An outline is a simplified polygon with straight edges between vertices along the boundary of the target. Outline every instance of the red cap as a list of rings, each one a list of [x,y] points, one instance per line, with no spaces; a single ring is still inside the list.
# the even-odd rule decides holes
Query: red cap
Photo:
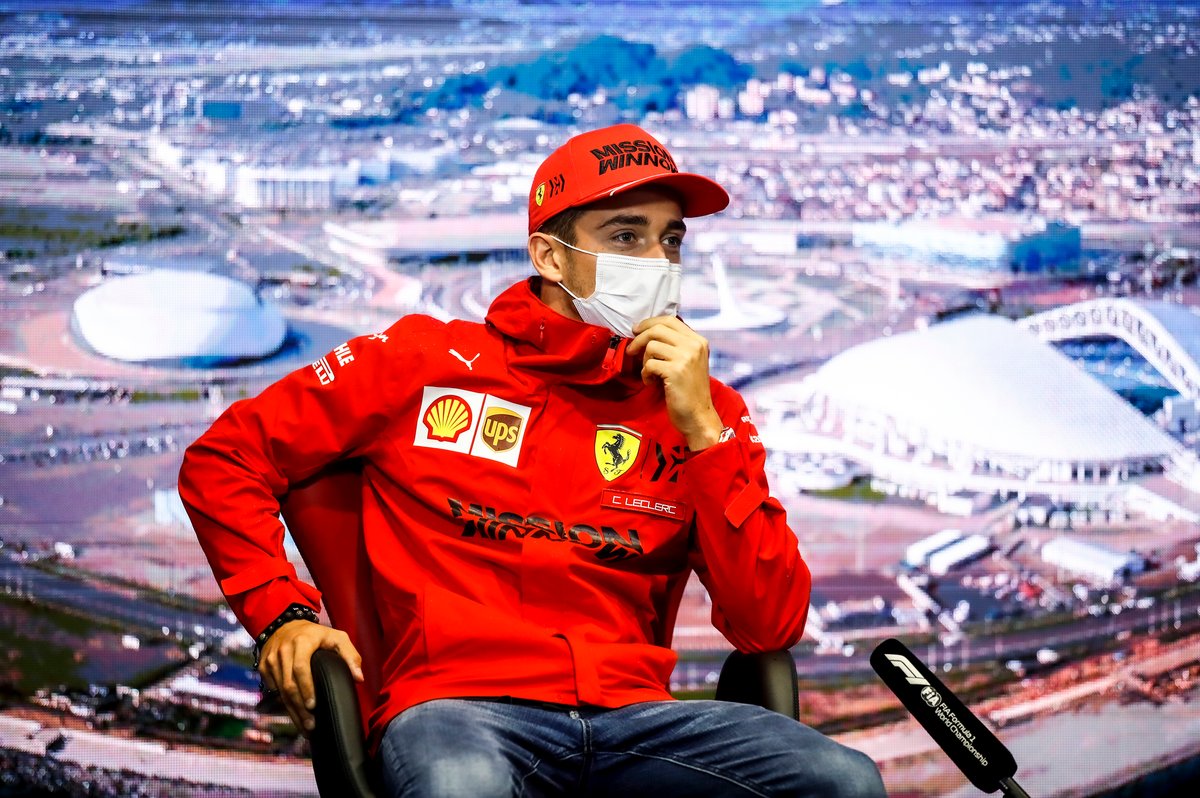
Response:
[[[717,213],[729,204],[729,195],[719,184],[701,175],[679,172],[672,157],[662,144],[640,127],[630,124],[620,124],[574,136],[548,156],[536,172],[529,198],[529,233],[534,232],[548,219],[564,210],[651,183],[671,187],[679,193],[685,218]]]

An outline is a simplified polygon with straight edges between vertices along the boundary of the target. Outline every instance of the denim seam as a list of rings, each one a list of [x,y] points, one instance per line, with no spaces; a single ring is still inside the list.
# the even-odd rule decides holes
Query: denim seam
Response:
[[[583,757],[580,767],[577,789],[582,793],[587,783],[591,766],[594,761],[594,755],[592,725],[590,719],[580,715],[576,718],[582,726],[582,739],[581,752]]]
[[[762,791],[760,787],[725,774],[719,771],[693,764],[666,756],[645,753],[637,751],[595,751],[599,754],[612,754],[630,756],[634,756],[663,761],[723,780],[760,798],[770,798],[770,793]]]
[[[516,798],[521,798],[526,795],[526,780],[532,777],[537,771],[541,763],[540,758],[534,757],[528,766],[528,771],[521,776],[519,784],[519,791]]]

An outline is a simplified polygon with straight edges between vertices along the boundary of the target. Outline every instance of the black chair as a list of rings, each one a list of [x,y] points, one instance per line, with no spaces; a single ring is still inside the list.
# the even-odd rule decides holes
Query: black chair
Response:
[[[281,512],[303,558],[323,596],[324,605],[334,626],[345,631],[363,658],[364,684],[355,683],[340,656],[324,649],[313,654],[312,669],[317,699],[315,728],[309,735],[313,766],[319,793],[325,797],[373,798],[377,793],[377,770],[366,751],[366,723],[380,689],[381,631],[370,583],[369,569],[361,534],[352,534],[353,548],[347,545],[346,529],[361,530],[361,492],[360,463],[346,460],[293,487],[281,501]],[[716,692],[717,699],[758,705],[798,719],[799,712],[795,665],[787,650],[751,655],[732,652],[723,665]]]

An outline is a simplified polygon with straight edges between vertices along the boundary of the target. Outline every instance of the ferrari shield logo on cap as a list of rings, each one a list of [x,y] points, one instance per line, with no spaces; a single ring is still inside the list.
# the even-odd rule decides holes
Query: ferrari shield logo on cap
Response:
[[[595,456],[597,465],[603,477],[608,481],[612,481],[627,472],[635,462],[640,451],[641,435],[633,430],[617,425],[610,425],[597,428],[595,443]]]
[[[537,186],[535,197],[535,204],[540,207],[544,203],[546,185],[544,182]]]

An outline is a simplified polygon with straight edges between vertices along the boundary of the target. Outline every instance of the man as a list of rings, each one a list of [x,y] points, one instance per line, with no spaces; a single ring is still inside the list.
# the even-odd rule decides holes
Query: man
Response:
[[[276,496],[333,460],[353,455],[364,460],[364,533],[388,654],[382,666],[383,695],[370,723],[387,787],[396,796],[608,795],[883,795],[879,773],[870,760],[785,717],[754,707],[713,701],[675,702],[666,690],[676,658],[669,648],[670,632],[688,574],[695,569],[711,595],[713,623],[743,652],[790,648],[803,633],[811,581],[780,503],[769,496],[763,468],[765,454],[741,397],[708,375],[707,342],[676,317],[685,217],[716,213],[729,203],[725,190],[705,177],[679,172],[666,148],[639,127],[620,125],[576,136],[550,155],[536,173],[529,201],[529,253],[537,276],[510,287],[491,304],[485,324],[407,316],[382,333],[355,339],[248,400],[236,403],[186,452],[179,489],[230,605],[260,642],[260,673],[301,727],[311,730],[314,702],[309,660],[315,648],[336,649],[361,681],[360,658],[344,634],[314,622],[320,596],[284,561]]]

